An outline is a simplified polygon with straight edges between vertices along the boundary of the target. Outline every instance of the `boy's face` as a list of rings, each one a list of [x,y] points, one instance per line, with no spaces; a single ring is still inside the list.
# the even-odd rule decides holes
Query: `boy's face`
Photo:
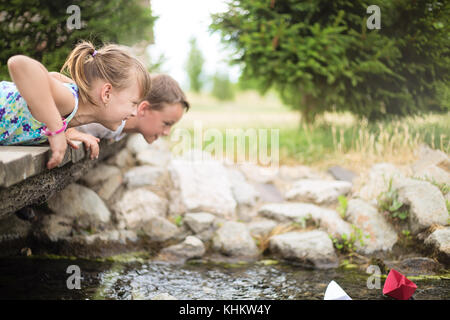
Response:
[[[147,143],[151,143],[155,141],[160,136],[168,136],[173,125],[180,120],[182,116],[184,111],[182,106],[179,102],[174,104],[164,104],[164,107],[160,110],[152,110],[149,106],[143,107],[139,106],[138,115],[137,129],[144,137]]]

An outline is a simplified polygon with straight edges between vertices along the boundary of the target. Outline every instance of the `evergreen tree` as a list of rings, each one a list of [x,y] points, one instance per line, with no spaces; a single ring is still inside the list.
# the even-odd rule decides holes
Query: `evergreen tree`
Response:
[[[109,0],[105,1],[87,0],[17,0],[13,1],[7,0],[0,0],[0,32],[2,39],[0,43],[0,79],[10,79],[6,64],[9,57],[18,54],[24,54],[42,62],[51,71],[59,71],[69,53],[80,39],[90,40],[96,45],[109,42],[127,45],[132,45],[140,40],[151,41],[153,24],[155,20],[151,13],[149,2],[138,0]],[[67,21],[72,19],[73,11],[67,10],[72,4],[80,8],[80,28],[68,28]]]
[[[313,121],[315,116],[329,110],[350,111],[362,117],[377,119],[392,115],[402,116],[432,111],[441,112],[449,111],[448,102],[442,99],[448,98],[450,73],[450,1],[375,0],[368,2],[361,0],[231,0],[227,11],[213,16],[212,30],[219,31],[224,42],[231,44],[236,50],[237,58],[233,61],[244,66],[243,79],[256,79],[262,92],[273,87],[279,92],[284,102],[301,112],[305,121]],[[366,10],[369,5],[378,5],[381,10],[381,29],[367,30],[366,22],[370,15]]]
[[[203,55],[199,49],[195,38],[191,38],[189,42],[190,44],[190,49],[186,67],[189,79],[190,85],[190,89],[195,92],[200,92],[203,86],[202,76],[202,72],[204,61]]]

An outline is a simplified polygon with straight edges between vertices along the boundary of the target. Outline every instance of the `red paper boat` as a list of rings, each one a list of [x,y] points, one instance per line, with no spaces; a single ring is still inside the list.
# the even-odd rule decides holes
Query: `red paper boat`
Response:
[[[397,271],[392,268],[388,275],[383,288],[383,294],[394,298],[400,300],[407,300],[413,295],[417,288],[417,285],[408,279],[403,275]]]

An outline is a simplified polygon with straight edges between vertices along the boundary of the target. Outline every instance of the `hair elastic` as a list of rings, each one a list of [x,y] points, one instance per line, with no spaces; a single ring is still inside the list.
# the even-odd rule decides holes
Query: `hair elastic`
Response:
[[[97,53],[97,50],[94,50],[94,53],[93,51],[92,55],[94,58]]]

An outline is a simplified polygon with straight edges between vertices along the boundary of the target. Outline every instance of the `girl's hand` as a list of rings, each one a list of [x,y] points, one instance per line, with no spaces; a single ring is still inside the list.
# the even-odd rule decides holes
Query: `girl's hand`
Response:
[[[96,159],[98,158],[99,152],[99,147],[98,142],[99,144],[100,139],[95,137],[92,135],[80,132],[73,128],[70,128],[65,132],[68,145],[76,150],[79,147],[70,140],[75,140],[83,142],[87,150],[90,150],[90,158],[91,160]]]
[[[59,165],[62,161],[65,155],[66,150],[67,148],[67,144],[66,139],[64,133],[60,133],[52,136],[49,136],[48,139],[52,153],[49,161],[47,164],[47,169],[51,169]]]

